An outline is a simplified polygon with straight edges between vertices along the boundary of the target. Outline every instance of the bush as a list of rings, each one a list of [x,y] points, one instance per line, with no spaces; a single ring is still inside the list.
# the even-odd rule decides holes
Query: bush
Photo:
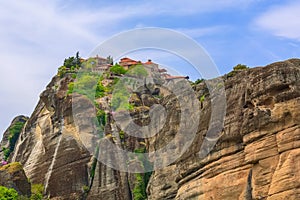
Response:
[[[97,118],[99,125],[101,125],[105,126],[106,124],[107,118],[106,113],[102,110],[99,109],[97,112]]]
[[[134,200],[145,200],[147,199],[146,190],[146,186],[144,180],[144,175],[142,174],[135,174],[136,183],[134,188],[133,190],[133,194]]]
[[[204,81],[204,79],[198,79],[193,83],[198,84]]]
[[[233,71],[229,72],[227,75],[228,77],[232,77],[233,76],[239,71],[248,69],[250,67],[246,67],[248,66],[241,64],[236,65],[234,68],[233,66]]]
[[[81,63],[79,53],[78,51],[76,54],[76,57],[70,57],[65,59],[63,64],[60,68],[59,66],[58,72],[58,76],[62,78],[67,72],[75,72],[81,67]]]
[[[41,200],[43,199],[43,195],[44,187],[42,184],[34,184],[31,186],[31,190],[32,194],[30,198],[30,200]]]
[[[64,64],[63,65],[68,69],[74,70],[80,68],[81,65],[79,53],[78,51],[76,54],[76,57],[70,57],[64,60]]]
[[[0,187],[0,200],[42,200],[43,198],[43,194],[44,186],[41,184],[33,184],[31,188],[31,190],[32,194],[30,198],[29,198],[25,196],[19,196],[16,190],[14,189],[8,188],[1,186]]]
[[[110,72],[111,72],[117,75],[119,75],[124,74],[128,71],[126,70],[121,66],[117,64],[115,65],[110,68]]]
[[[201,101],[199,102],[204,102],[205,98],[205,95],[202,95],[199,100]]]
[[[65,66],[62,66],[58,68],[58,75],[60,78],[64,77],[65,73],[66,75],[67,70]]]
[[[4,147],[2,148],[4,156],[4,160],[7,160],[11,152],[10,149]]]
[[[103,79],[103,77],[99,77],[101,78],[97,81],[98,77],[98,75],[92,74],[84,74],[80,76],[79,76],[76,82],[72,82],[68,84],[68,88],[67,95],[70,94],[72,94],[74,92],[87,96],[89,99],[93,100],[95,96],[97,98],[104,97],[106,93],[107,93],[109,89],[102,84],[101,82]]]
[[[68,89],[67,94],[72,94],[74,89],[74,82],[70,82],[68,85]]]
[[[18,198],[18,194],[16,190],[14,189],[8,188],[1,186],[0,187],[0,200],[17,200]]]
[[[239,64],[234,67],[233,68],[234,71],[243,70],[248,69],[248,67],[247,66],[242,64]]]
[[[100,82],[99,80],[96,87],[96,91],[95,96],[97,98],[104,97],[106,92],[108,91],[108,88],[102,85],[104,84],[101,83],[101,79]]]

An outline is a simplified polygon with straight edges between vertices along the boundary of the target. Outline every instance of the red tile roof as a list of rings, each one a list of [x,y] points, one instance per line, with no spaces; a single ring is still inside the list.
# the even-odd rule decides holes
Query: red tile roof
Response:
[[[140,63],[139,61],[136,61],[132,59],[125,57],[124,59],[123,57],[119,63],[121,66],[127,66],[136,65]]]

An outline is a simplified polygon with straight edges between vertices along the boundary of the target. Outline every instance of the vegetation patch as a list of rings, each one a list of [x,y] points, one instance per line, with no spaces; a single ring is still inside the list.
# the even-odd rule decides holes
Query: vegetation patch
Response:
[[[116,64],[110,68],[110,72],[114,73],[112,74],[120,75],[124,74],[128,71],[121,66],[117,64]]]
[[[193,83],[197,85],[198,84],[202,83],[204,80],[205,79],[198,79]]]
[[[12,151],[14,150],[15,146],[16,143],[23,128],[25,124],[25,122],[17,122],[13,124],[12,127],[9,128],[9,135],[8,140],[9,138],[9,144],[8,148],[3,147],[2,149],[4,154],[4,160],[6,160],[7,161]]]
[[[147,172],[145,173],[136,173],[135,176],[135,186],[133,190],[133,196],[135,200],[146,200],[147,198],[147,196],[146,189],[151,176],[152,172]],[[141,165],[144,169],[149,169],[150,166],[151,168],[151,163],[146,159],[144,157],[143,153],[147,152],[146,151],[146,148],[144,147],[137,149],[133,152],[138,153],[139,153],[138,157]]]
[[[7,188],[2,186],[0,186],[0,200],[17,200],[18,198],[18,194],[16,190],[11,188]]]
[[[58,69],[58,73],[57,75],[62,78],[67,73],[74,73],[78,71],[81,67],[82,66],[81,59],[79,55],[79,52],[77,52],[75,57],[70,57],[65,59],[63,65]]]
[[[2,186],[0,186],[0,200],[42,200],[43,198],[43,194],[44,186],[41,184],[33,184],[31,188],[31,193],[33,194],[29,197],[24,196],[20,196],[15,189],[11,188],[7,188]]]
[[[42,184],[32,184],[31,188],[31,192],[32,194],[30,198],[30,200],[41,200],[43,199],[43,195],[44,187]]]
[[[15,172],[19,171],[23,169],[22,165],[18,162],[12,162],[14,163],[10,163],[1,167],[0,166],[0,171],[2,171],[6,170],[11,174]]]
[[[245,70],[250,68],[248,67],[247,66],[242,64],[239,64],[237,65],[234,67],[233,66],[233,71],[229,72],[227,75],[227,77],[232,77],[239,71]]]

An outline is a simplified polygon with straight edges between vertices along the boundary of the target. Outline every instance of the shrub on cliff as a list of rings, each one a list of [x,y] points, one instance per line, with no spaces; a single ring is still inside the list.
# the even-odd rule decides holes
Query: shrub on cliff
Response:
[[[30,198],[30,200],[41,200],[43,199],[43,195],[44,187],[42,184],[34,184],[31,186],[31,190],[32,194]]]
[[[232,77],[233,76],[239,71],[245,70],[249,68],[250,67],[246,67],[248,66],[241,64],[239,64],[233,67],[233,71],[229,72],[227,75],[227,77]]]
[[[79,55],[79,52],[77,52],[76,55],[76,57],[72,57],[74,56],[65,59],[63,64],[60,68],[59,66],[58,72],[58,76],[60,77],[62,77],[68,72],[74,72],[78,71],[78,70],[81,66],[81,59]]]
[[[242,64],[239,64],[234,67],[233,68],[234,71],[243,70],[248,69],[248,67],[247,66]]]
[[[25,122],[17,122],[11,126],[9,130],[9,146],[8,148],[4,148],[4,146],[2,149],[4,153],[4,159],[7,160],[13,150],[14,150],[15,146],[16,143],[18,139],[23,127],[25,124]]]
[[[126,70],[121,66],[117,64],[115,65],[110,68],[110,72],[111,72],[118,75],[124,74],[128,71]]]
[[[8,188],[1,186],[0,187],[0,200],[17,200],[18,198],[18,194],[16,190],[14,189]]]

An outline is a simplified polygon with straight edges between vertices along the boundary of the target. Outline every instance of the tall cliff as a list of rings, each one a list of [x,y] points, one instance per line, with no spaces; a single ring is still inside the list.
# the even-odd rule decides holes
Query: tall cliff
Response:
[[[223,77],[225,83],[227,107],[223,130],[221,136],[211,152],[202,159],[198,154],[210,122],[211,109],[210,96],[204,82],[194,86],[195,94],[200,100],[199,107],[201,114],[198,131],[189,149],[179,158],[168,166],[153,172],[148,183],[147,192],[148,199],[176,199],[180,200],[191,199],[246,199],[265,199],[269,200],[282,199],[300,199],[300,133],[299,129],[300,119],[300,59],[292,59],[266,66],[239,71]],[[55,76],[40,97],[39,102],[20,135],[9,161],[19,162],[23,165],[27,176],[35,184],[43,184],[47,196],[54,199],[104,199],[111,200],[144,199],[146,196],[135,196],[137,190],[147,186],[139,187],[140,176],[136,174],[118,171],[96,161],[82,140],[82,134],[88,134],[94,132],[97,127],[85,125],[94,117],[93,103],[89,99],[74,95],[68,95],[68,84],[74,80],[72,74],[66,74],[63,78]],[[176,136],[179,126],[180,110],[176,96],[165,92],[162,98],[158,93],[144,88],[144,90],[131,96],[131,100],[135,108],[130,114],[137,124],[143,125],[149,123],[148,118],[150,107],[154,104],[160,104],[167,109],[167,122],[155,136],[147,139],[140,139],[132,137],[124,133],[120,146],[132,151],[139,150],[144,147],[149,151],[160,149]],[[111,131],[116,127],[108,114],[105,127],[107,140],[118,142]],[[77,108],[71,105],[81,105],[80,120],[74,122],[73,110]],[[175,144],[180,145],[181,140],[177,140]],[[99,149],[99,154],[106,154]],[[195,119],[193,113],[189,118]],[[105,101],[101,103],[105,109]],[[147,176],[142,174],[143,179]]]
[[[28,119],[28,117],[24,116],[16,116],[12,121],[10,125],[7,129],[3,134],[3,137],[1,142],[0,143],[0,161],[1,159],[5,160],[8,160],[11,154],[11,153],[14,149],[16,143],[23,128],[25,124]]]
[[[149,199],[239,199],[252,200],[265,199],[269,200],[286,199],[300,199],[300,175],[299,171],[300,163],[300,133],[299,129],[300,117],[300,85],[299,81],[300,75],[300,59],[293,59],[276,63],[264,67],[260,67],[238,72],[232,77],[225,77],[225,82],[227,102],[226,118],[222,135],[212,152],[202,160],[197,153],[203,140],[206,129],[205,122],[189,151],[177,162],[165,169],[153,173],[148,187]],[[203,85],[197,85],[195,91],[202,93]],[[209,102],[204,102],[203,112],[209,108]]]

